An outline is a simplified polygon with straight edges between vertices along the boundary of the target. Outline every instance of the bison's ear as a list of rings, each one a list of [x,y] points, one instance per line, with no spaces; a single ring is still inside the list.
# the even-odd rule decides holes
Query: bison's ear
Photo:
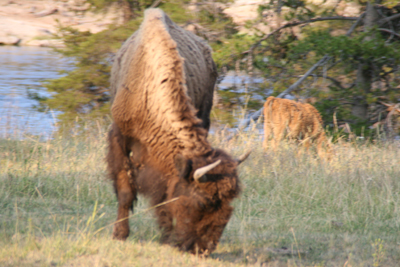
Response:
[[[187,180],[189,179],[189,176],[192,170],[192,162],[190,159],[186,159],[183,155],[179,154],[177,154],[174,159],[175,165],[179,173],[180,178]]]

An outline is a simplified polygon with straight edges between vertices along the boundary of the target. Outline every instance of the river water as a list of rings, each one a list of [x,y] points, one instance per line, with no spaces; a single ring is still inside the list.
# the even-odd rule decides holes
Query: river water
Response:
[[[54,52],[51,48],[19,46],[0,46],[0,138],[9,137],[19,139],[24,138],[25,134],[34,135],[39,135],[48,139],[57,128],[57,121],[56,117],[60,114],[60,111],[47,110],[46,112],[40,112],[35,109],[39,102],[29,97],[31,93],[49,97],[52,95],[43,86],[43,82],[47,79],[53,79],[61,77],[60,71],[65,70],[72,69],[73,66],[70,59],[64,58]],[[219,85],[219,90],[230,90],[236,92],[243,93],[247,88],[246,84],[258,85],[263,83],[263,78],[254,78],[250,81],[249,77],[232,73],[227,74],[222,80]],[[263,96],[252,93],[252,98],[262,100]],[[244,96],[241,102],[245,102]]]
[[[45,112],[40,112],[34,109],[39,103],[35,100],[29,98],[29,93],[36,93],[42,96],[51,96],[42,85],[44,80],[57,78],[62,75],[58,72],[72,67],[70,61],[58,55],[50,48],[36,47],[0,46],[0,137],[22,138],[26,134],[40,135],[46,137],[50,137],[51,133],[56,129],[56,117],[58,113],[50,110]]]

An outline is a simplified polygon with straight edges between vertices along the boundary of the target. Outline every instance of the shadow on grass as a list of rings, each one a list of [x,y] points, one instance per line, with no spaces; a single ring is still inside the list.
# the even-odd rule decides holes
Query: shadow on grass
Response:
[[[287,266],[289,262],[296,263],[301,263],[302,260],[306,260],[308,255],[312,252],[311,248],[304,250],[298,250],[285,247],[277,248],[266,247],[262,248],[253,248],[249,250],[240,248],[235,249],[225,252],[211,253],[210,258],[221,261],[239,264],[260,264],[260,266],[269,266],[271,263],[274,266]]]

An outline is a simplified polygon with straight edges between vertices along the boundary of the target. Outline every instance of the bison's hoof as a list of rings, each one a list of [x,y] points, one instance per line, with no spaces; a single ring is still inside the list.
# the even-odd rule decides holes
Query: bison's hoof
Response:
[[[116,225],[114,228],[113,235],[113,239],[124,241],[126,240],[129,235],[129,229],[126,229],[119,227]]]

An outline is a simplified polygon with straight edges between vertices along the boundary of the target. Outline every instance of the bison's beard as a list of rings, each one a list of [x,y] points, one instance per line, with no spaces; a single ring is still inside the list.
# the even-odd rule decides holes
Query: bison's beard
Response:
[[[196,254],[209,254],[215,250],[223,231],[231,216],[233,209],[229,204],[221,204],[221,201],[214,207],[198,205],[200,203],[194,203],[195,199],[181,195],[178,200],[157,209],[156,213],[160,227],[163,232],[161,241],[178,247],[180,250],[190,252]]]
[[[195,185],[178,178],[175,182],[162,176],[159,172],[152,168],[147,168],[140,173],[137,181],[138,191],[151,199],[151,205],[160,205],[156,210],[156,215],[159,226],[162,231],[161,242],[175,246],[184,251],[207,255],[215,250],[223,231],[231,216],[233,209],[229,204],[232,199],[219,199],[216,191],[211,195]]]

